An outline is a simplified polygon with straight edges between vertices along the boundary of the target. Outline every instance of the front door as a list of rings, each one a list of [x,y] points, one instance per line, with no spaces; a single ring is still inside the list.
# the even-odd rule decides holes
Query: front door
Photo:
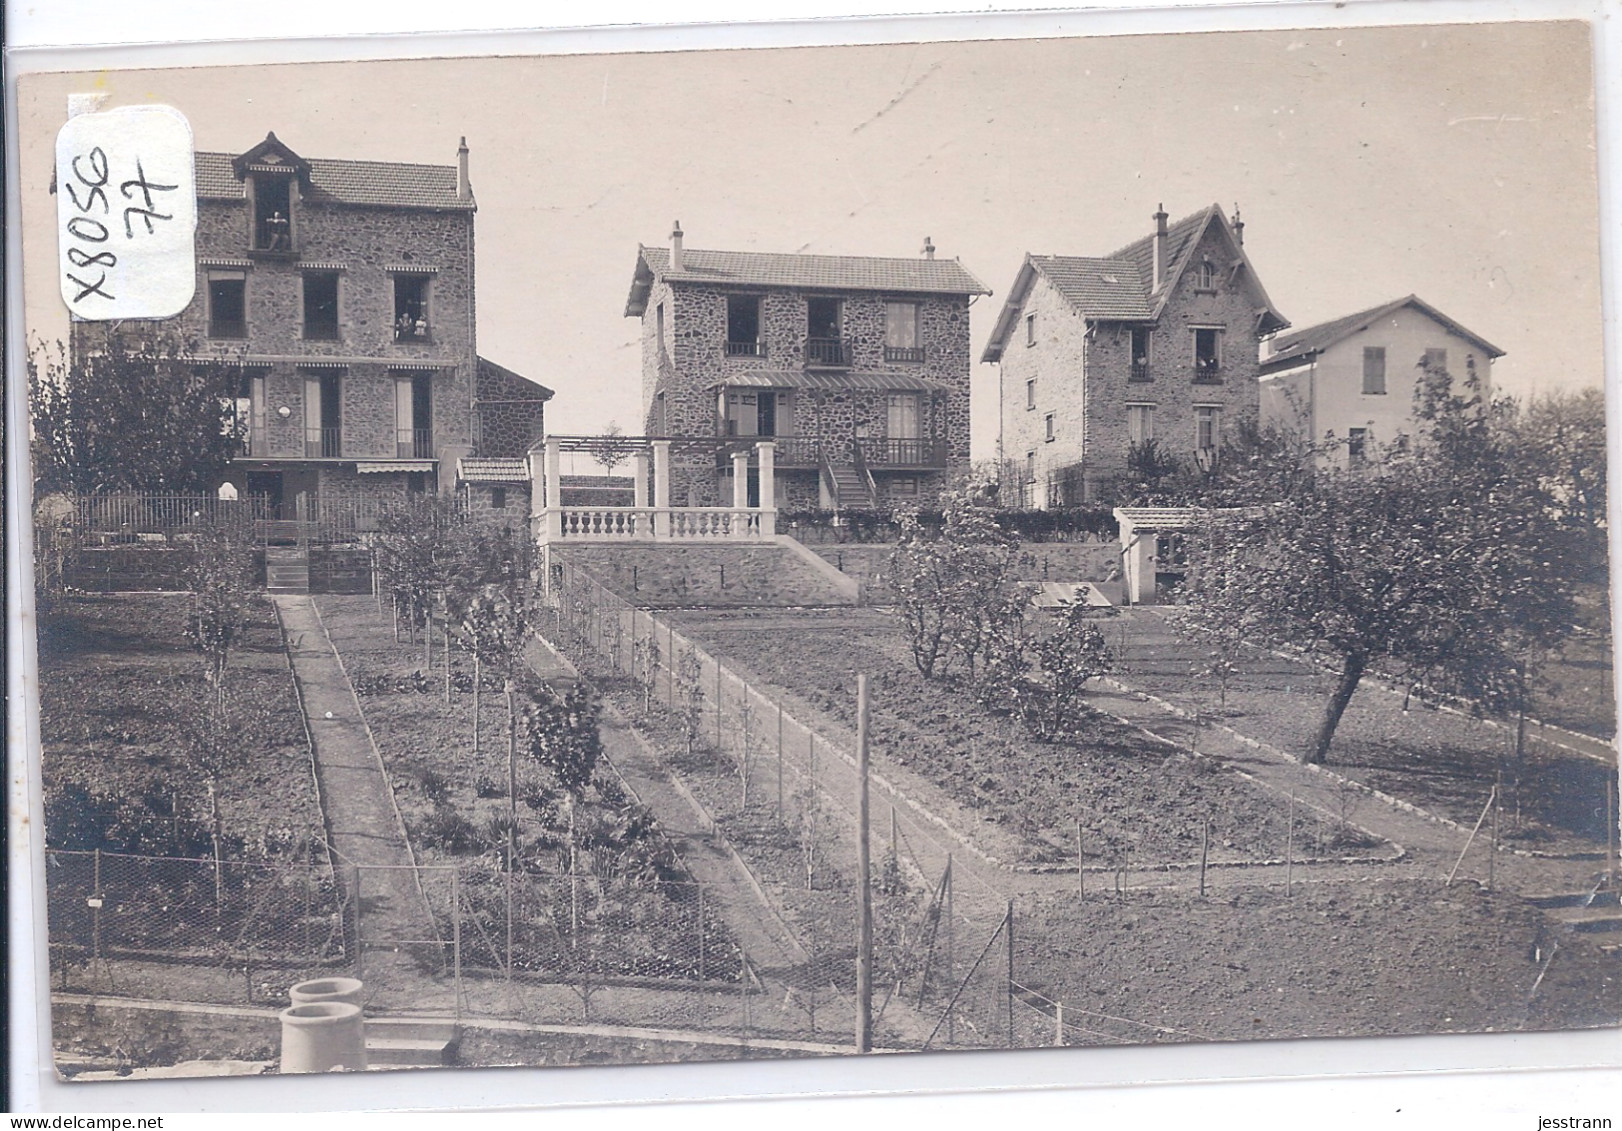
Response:
[[[273,519],[282,517],[281,510],[283,503],[283,474],[278,471],[249,471],[246,476],[245,493],[248,497],[258,497],[265,500],[266,516]]]

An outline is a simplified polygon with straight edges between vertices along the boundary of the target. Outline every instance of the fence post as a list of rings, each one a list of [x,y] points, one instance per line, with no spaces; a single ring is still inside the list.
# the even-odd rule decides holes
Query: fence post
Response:
[[[1009,1048],[1015,1047],[1014,1000],[1014,900],[1010,898],[1007,904],[1005,924],[1007,958],[1006,963],[1006,982],[1007,1044]]]
[[[722,752],[723,703],[722,694],[722,667],[719,659],[715,657],[716,681],[715,714],[716,718],[716,753]]]
[[[1201,850],[1199,878],[1199,895],[1203,898],[1206,894],[1206,878],[1211,822],[1208,814],[1204,819],[1203,824]]]
[[[453,867],[451,874],[451,889],[453,941],[453,990],[456,1020],[460,1024],[462,1011],[461,950],[461,926],[460,867]]]
[[[1293,865],[1293,853],[1294,799],[1293,792],[1290,793],[1287,814],[1286,876],[1286,894],[1288,900],[1292,895]]]
[[[357,980],[364,981],[364,955],[362,909],[362,878],[361,865],[353,864],[353,873],[352,894],[355,907],[355,968]]]
[[[704,1015],[706,998],[705,971],[704,892],[704,886],[700,881],[697,885],[697,941],[698,975],[700,1006],[700,1017]]]
[[[1055,1001],[1055,1036],[1054,1043],[1055,1047],[1064,1047],[1066,1043],[1064,1031],[1064,1007],[1062,1001]]]
[[[873,941],[870,868],[868,767],[869,719],[868,676],[860,673],[857,678],[857,883],[858,917],[855,1051],[859,1054],[870,1052],[871,1048],[872,949]]]
[[[1082,820],[1078,818],[1076,822],[1078,897],[1085,897],[1085,878],[1084,873],[1085,861]]]
[[[953,854],[949,852],[947,861],[945,887],[946,921],[945,962],[947,973],[947,985],[955,985],[955,881],[953,873]],[[955,1044],[955,1015],[949,1008],[947,1017],[948,1043]]]
[[[780,700],[777,704],[777,745],[776,749],[777,757],[776,765],[777,805],[777,814],[779,825],[784,822],[783,769],[783,758],[784,754],[783,741],[783,709]]]

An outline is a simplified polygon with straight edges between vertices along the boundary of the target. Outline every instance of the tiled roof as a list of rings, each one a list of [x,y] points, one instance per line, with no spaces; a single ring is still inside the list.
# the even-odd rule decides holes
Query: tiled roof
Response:
[[[713,382],[707,387],[714,388],[724,386],[831,391],[852,390],[870,390],[894,392],[947,392],[945,383],[906,373],[874,372],[830,372],[782,370],[741,372]]]
[[[1158,317],[1208,227],[1215,222],[1233,235],[1221,206],[1214,204],[1168,225],[1160,288],[1154,288],[1154,233],[1100,258],[1027,254],[980,360],[992,363],[1000,360],[1019,313],[1038,274],[1046,278],[1083,318],[1110,321],[1152,321]],[[1249,274],[1265,306],[1256,313],[1263,330],[1279,329],[1289,323],[1272,305],[1252,270]],[[1248,269],[1248,262],[1236,237],[1232,240],[1241,261]]]
[[[1147,278],[1135,263],[1124,259],[1102,259],[1032,255],[1029,260],[1085,317],[1131,320],[1149,320],[1155,315],[1150,301]]]
[[[521,458],[475,457],[461,457],[457,463],[457,478],[465,482],[484,482],[505,483],[526,482],[530,480],[528,461]]]
[[[455,167],[386,162],[326,159],[307,159],[308,183],[305,200],[373,206],[430,209],[475,209],[473,198],[458,199],[455,192],[458,172]],[[245,184],[234,176],[232,154],[199,151],[195,155],[197,194],[202,199],[244,200]]]
[[[1410,295],[1346,316],[1306,328],[1278,341],[1273,352],[1262,362],[1261,373],[1266,374],[1288,368],[1305,361],[1347,337],[1370,327],[1374,323],[1403,308],[1412,306],[1456,334],[1474,342],[1495,359],[1505,352],[1469,330],[1414,295]]]
[[[669,248],[641,246],[626,314],[639,317],[645,307],[648,290],[654,281],[762,287],[787,287],[816,290],[857,290],[901,293],[968,295],[991,294],[990,290],[955,259],[898,258],[741,252],[684,249],[681,272],[669,271]]]

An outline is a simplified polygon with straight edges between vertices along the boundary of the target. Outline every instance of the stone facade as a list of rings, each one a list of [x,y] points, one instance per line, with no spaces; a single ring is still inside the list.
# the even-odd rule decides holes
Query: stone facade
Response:
[[[1259,349],[1264,323],[1257,310],[1269,307],[1246,262],[1243,270],[1234,266],[1242,253],[1231,228],[1216,213],[1179,260],[1195,267],[1167,277],[1168,291],[1153,294],[1157,309],[1152,317],[1131,320],[1094,315],[1081,308],[1045,271],[1037,270],[1022,302],[1006,307],[996,347],[1001,370],[1000,433],[1003,467],[1020,475],[1026,504],[1037,507],[1075,503],[1096,497],[1101,488],[1127,470],[1134,414],[1163,452],[1185,461],[1196,457],[1202,418],[1213,421],[1215,447],[1259,419]],[[1196,331],[1216,331],[1219,364],[1214,371],[1196,372]],[[1133,329],[1150,331],[1147,370],[1134,367]],[[1203,276],[1197,267],[1207,262],[1222,267]]]
[[[916,431],[905,439],[937,442],[943,456],[905,470],[906,487],[929,499],[938,493],[952,470],[967,467],[970,441],[970,285],[958,294],[819,283],[816,287],[753,282],[719,285],[668,277],[656,271],[630,313],[640,314],[645,431],[674,438],[727,436],[723,391],[751,397],[769,391],[776,396],[778,506],[814,507],[826,504],[813,458],[793,455],[790,438],[814,439],[829,462],[852,464],[856,443],[889,440],[891,395],[916,397]],[[709,455],[677,455],[672,461],[672,502],[676,505],[731,505],[730,467]],[[838,300],[837,333],[846,355],[833,365],[807,353],[809,303],[814,299]],[[916,307],[918,360],[886,360],[887,304],[908,303]],[[758,350],[746,353],[728,349],[728,301],[734,296],[758,300]],[[867,260],[821,257],[822,263],[849,264],[854,278]],[[784,276],[793,275],[795,256],[772,257],[789,263]],[[733,253],[687,253],[747,259]],[[746,425],[736,435],[754,435]]]
[[[477,369],[475,413],[475,445],[481,457],[523,458],[545,435],[544,411],[546,401],[553,395],[551,390],[480,357]]]
[[[451,491],[456,458],[475,453],[476,354],[473,204],[463,169],[333,161],[308,162],[271,137],[241,158],[199,152],[198,284],[195,299],[173,322],[205,355],[245,365],[241,409],[250,415],[249,446],[226,477],[242,492],[279,481],[284,514],[320,500],[397,495],[415,489]],[[288,177],[261,171],[260,160],[299,167],[290,192],[290,247],[256,248],[254,196],[261,178]],[[310,452],[305,422],[320,411],[305,395],[311,381],[336,382],[337,420],[321,419],[323,428],[337,428],[336,451]],[[396,282],[403,279],[421,290],[422,331],[396,340]],[[334,324],[306,323],[306,289],[336,279]],[[231,285],[241,279],[241,320],[215,312],[211,284]],[[398,419],[401,381],[427,385],[414,399],[411,419]],[[420,469],[360,473],[366,463],[409,458],[424,465]],[[520,433],[528,424],[503,422],[502,427]]]

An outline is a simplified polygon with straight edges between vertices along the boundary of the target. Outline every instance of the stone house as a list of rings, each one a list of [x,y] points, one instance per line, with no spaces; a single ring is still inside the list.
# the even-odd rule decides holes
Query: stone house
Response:
[[[1491,395],[1491,363],[1504,352],[1413,294],[1275,339],[1260,366],[1262,420],[1315,442],[1330,441],[1319,457],[1324,464],[1341,465],[1366,458],[1374,445],[1398,444],[1414,430],[1414,398],[1423,367],[1442,368],[1460,382],[1472,371],[1480,378],[1483,394]]]
[[[541,414],[550,391],[477,357],[474,286],[474,204],[465,138],[453,166],[304,158],[272,134],[242,154],[197,152],[197,292],[191,304],[173,321],[201,355],[243,368],[237,408],[247,439],[225,477],[240,496],[264,496],[283,518],[300,518],[410,492],[452,492],[459,462],[509,454],[519,462],[542,430]],[[488,506],[493,484],[477,479]]]
[[[970,303],[989,291],[956,260],[937,259],[929,242],[919,259],[685,250],[679,222],[667,247],[639,247],[625,315],[641,319],[643,408],[647,435],[672,438],[669,487],[674,506],[707,507],[734,499],[732,450],[769,438],[775,447],[774,495],[767,507],[833,509],[915,505],[936,496],[952,471],[969,463]],[[758,463],[748,470],[748,505],[759,506]]]
[[[1151,234],[1101,258],[1027,254],[980,360],[999,365],[999,455],[1006,477],[1013,475],[1024,505],[1038,507],[1070,505],[1097,498],[1124,471],[1135,445],[1147,445],[1175,458],[1205,462],[1215,458],[1227,436],[1259,418],[1258,343],[1289,325],[1267,295],[1243,248],[1243,222],[1214,205],[1169,225],[1166,212],[1157,210]]]

